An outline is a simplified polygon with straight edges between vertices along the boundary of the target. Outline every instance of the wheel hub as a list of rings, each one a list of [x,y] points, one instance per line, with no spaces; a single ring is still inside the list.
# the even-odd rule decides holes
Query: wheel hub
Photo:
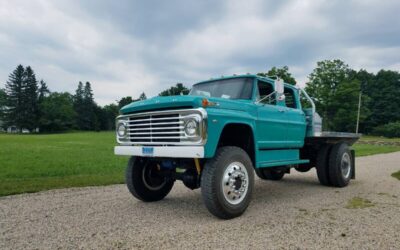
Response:
[[[351,167],[351,161],[350,157],[348,153],[344,153],[341,160],[341,168],[342,176],[346,179],[348,179],[350,177]]]
[[[225,169],[224,174],[222,180],[222,188],[224,197],[229,203],[234,205],[240,203],[244,198],[247,193],[248,187],[248,173],[246,169],[242,163],[238,162],[234,162],[229,164],[227,168]]]
[[[142,179],[145,186],[149,189],[154,191],[162,188],[166,182],[166,179],[160,176],[159,176],[156,164],[149,162],[147,162],[142,171]]]

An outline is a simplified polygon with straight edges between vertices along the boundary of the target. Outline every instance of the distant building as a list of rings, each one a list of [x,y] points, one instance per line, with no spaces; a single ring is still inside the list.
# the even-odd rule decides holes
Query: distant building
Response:
[[[18,133],[21,131],[15,126],[9,126],[7,129],[7,133]]]

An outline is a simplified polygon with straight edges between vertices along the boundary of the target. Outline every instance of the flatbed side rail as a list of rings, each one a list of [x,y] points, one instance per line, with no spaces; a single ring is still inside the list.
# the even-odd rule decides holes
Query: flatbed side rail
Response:
[[[324,144],[335,144],[339,142],[345,142],[350,145],[352,145],[360,138],[362,134],[353,133],[337,132],[324,131],[322,132],[316,133],[311,136],[305,138],[305,144],[308,145],[315,144],[313,145]]]

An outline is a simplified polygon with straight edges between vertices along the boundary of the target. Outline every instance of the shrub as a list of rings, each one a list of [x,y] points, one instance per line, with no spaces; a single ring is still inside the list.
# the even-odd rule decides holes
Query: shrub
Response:
[[[387,137],[391,138],[396,137],[400,137],[400,121],[396,122],[394,122],[383,125],[377,127],[373,130],[373,134]]]

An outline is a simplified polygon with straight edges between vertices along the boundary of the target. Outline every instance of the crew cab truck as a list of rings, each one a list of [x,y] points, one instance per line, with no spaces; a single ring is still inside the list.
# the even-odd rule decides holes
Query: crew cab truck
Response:
[[[223,219],[230,219],[241,215],[250,204],[254,183],[254,173],[263,180],[280,181],[292,168],[305,173],[315,166],[319,182],[323,185],[344,188],[355,175],[354,151],[349,147],[359,138],[358,134],[330,132],[323,132],[321,117],[316,113],[314,102],[303,89],[284,83],[280,80],[252,75],[240,75],[209,80],[195,84],[188,95],[161,97],[135,102],[123,107],[120,111],[121,115],[116,118],[116,138],[119,145],[114,149],[116,155],[131,155],[126,171],[126,185],[134,197],[145,202],[159,201],[169,193],[176,180],[181,180],[185,186],[191,189],[201,188],[202,198],[208,210],[214,215]]]

